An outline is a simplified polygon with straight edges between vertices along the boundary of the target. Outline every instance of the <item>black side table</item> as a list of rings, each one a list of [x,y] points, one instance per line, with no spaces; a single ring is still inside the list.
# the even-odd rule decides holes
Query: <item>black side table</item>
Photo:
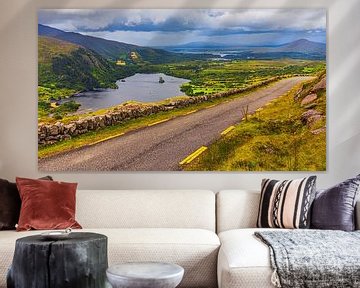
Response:
[[[19,238],[16,242],[15,251],[12,266],[8,273],[7,284],[7,288],[101,288],[106,286],[106,270],[108,266],[107,249],[107,236],[95,233],[79,232],[73,232],[66,239],[60,240],[46,240],[40,235]]]

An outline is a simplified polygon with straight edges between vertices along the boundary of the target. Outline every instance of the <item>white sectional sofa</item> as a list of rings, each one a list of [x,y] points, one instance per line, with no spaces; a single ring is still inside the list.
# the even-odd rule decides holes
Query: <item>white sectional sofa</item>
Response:
[[[109,265],[122,262],[145,261],[162,261],[175,263],[185,267],[184,279],[179,287],[196,288],[204,288],[273,287],[270,281],[271,273],[269,253],[268,247],[253,236],[253,232],[260,229],[255,228],[260,194],[256,192],[237,190],[227,190],[216,193],[206,190],[123,190],[113,191],[79,190],[77,194],[77,205],[76,218],[83,227],[83,231],[97,232],[108,236],[108,253]],[[41,233],[42,231],[17,232],[13,231],[0,231],[0,288],[6,287],[6,277],[7,269],[11,265],[16,239],[22,237]],[[358,213],[357,223],[360,224],[360,205],[357,205]]]
[[[260,198],[260,193],[255,191],[235,190],[225,190],[217,193],[217,231],[221,244],[218,257],[218,286],[221,288],[236,288],[240,287],[253,288],[275,288],[271,281],[272,270],[270,266],[270,257],[269,248],[262,242],[254,236],[254,232],[267,229],[268,228],[256,228],[257,215]],[[357,229],[360,229],[360,202],[357,202],[356,210],[357,220]]]
[[[108,255],[109,265],[122,262],[143,261],[162,261],[175,263],[181,265],[186,270],[180,287],[217,287],[216,275],[217,259],[220,242],[215,232],[215,195],[213,191],[197,190],[188,191],[174,190],[143,190],[99,191],[93,190],[85,191],[79,190],[77,194],[76,218],[83,227],[82,231],[101,233],[108,237]],[[17,232],[13,231],[0,231],[0,288],[6,287],[6,278],[7,270],[11,263],[15,246],[15,239],[44,232],[40,231]]]
[[[258,192],[235,190],[224,190],[217,193],[217,231],[221,242],[221,246],[218,257],[218,279],[219,287],[224,288],[236,288],[240,287],[255,288],[262,287],[260,288],[274,287],[271,283],[271,277],[272,271],[270,267],[270,259],[269,248],[253,235],[255,231],[262,230],[256,227],[255,229],[260,198],[260,193]]]

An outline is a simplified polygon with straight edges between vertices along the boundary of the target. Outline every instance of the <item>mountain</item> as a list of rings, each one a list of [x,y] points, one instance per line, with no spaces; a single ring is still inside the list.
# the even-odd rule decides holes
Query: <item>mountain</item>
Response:
[[[295,52],[311,54],[326,54],[326,44],[324,43],[313,42],[306,39],[299,39],[299,40],[281,45],[277,47],[272,48],[274,51],[279,52]]]
[[[131,62],[137,62],[144,61],[156,64],[163,63],[167,63],[185,60],[195,59],[196,55],[188,55],[170,52],[160,49],[145,47],[105,39],[91,36],[83,35],[79,33],[67,32],[40,24],[38,24],[38,35],[51,37],[79,45],[91,50],[112,61],[116,61],[120,59]]]
[[[38,35],[51,37],[79,45],[86,48],[94,51],[104,57],[112,60],[116,60],[120,58],[120,54],[125,53],[129,53],[134,50],[136,46],[128,44],[112,41],[107,40],[90,36],[86,36],[78,33],[69,32],[65,32],[61,30],[39,24],[38,27]]]
[[[241,46],[243,47],[230,48],[232,51],[225,55],[223,58],[228,59],[264,59],[268,60],[285,58],[300,59],[318,60],[322,60],[326,59],[326,44],[324,43],[313,42],[305,39],[300,39],[295,41],[276,46],[272,45],[264,46],[249,47]],[[226,53],[227,49],[223,49],[224,53]]]
[[[174,46],[164,47],[163,48],[169,51],[178,52],[212,53],[210,51],[215,51],[214,55],[219,55],[219,50],[224,54],[223,58],[228,59],[273,59],[286,58],[324,60],[326,56],[326,44],[322,43],[313,42],[306,39],[300,39],[298,40],[280,45],[270,44],[256,46],[244,45],[244,43],[233,43],[232,45],[213,42],[191,42]]]
[[[39,73],[38,78],[39,86],[59,88],[66,88],[76,90],[87,90],[95,88],[102,88],[113,87],[116,80],[124,76],[125,71],[100,55],[92,51],[81,46],[51,37],[40,36],[38,39],[38,63]]]
[[[255,47],[252,49],[250,49],[250,57],[267,59],[286,58],[303,59],[320,60],[324,60],[326,57],[326,44],[310,41],[306,39],[300,39],[295,41],[277,46],[269,47]]]

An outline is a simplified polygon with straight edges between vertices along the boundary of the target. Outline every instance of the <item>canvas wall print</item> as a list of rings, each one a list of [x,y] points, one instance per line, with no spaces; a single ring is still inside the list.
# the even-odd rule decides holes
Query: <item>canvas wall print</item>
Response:
[[[320,9],[54,9],[38,10],[38,166],[40,171],[326,171],[326,9]]]

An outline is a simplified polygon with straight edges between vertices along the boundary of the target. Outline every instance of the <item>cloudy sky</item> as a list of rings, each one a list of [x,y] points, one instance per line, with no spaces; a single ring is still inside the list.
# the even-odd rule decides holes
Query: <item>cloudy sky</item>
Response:
[[[104,10],[66,9],[53,9],[49,10],[39,10],[38,17],[39,23],[63,30],[80,33],[117,41],[145,46],[170,46],[192,42],[212,42],[235,46],[268,44],[273,45],[286,43],[302,38],[317,42],[326,42],[326,9],[320,9],[182,9],[108,9]]]

